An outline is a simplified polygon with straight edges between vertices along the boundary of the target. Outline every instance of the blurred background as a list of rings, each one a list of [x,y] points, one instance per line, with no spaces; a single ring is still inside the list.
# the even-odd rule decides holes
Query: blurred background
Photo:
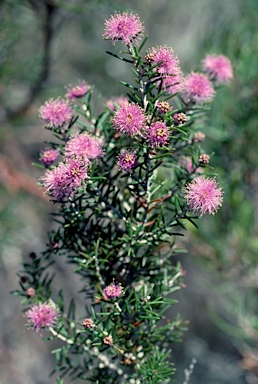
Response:
[[[36,183],[42,172],[32,166],[49,135],[38,119],[38,109],[47,99],[65,95],[65,87],[82,79],[95,86],[95,94],[101,94],[100,105],[113,96],[118,96],[126,92],[119,80],[130,81],[131,75],[127,65],[107,55],[104,51],[113,49],[111,43],[102,39],[104,21],[115,11],[129,10],[138,13],[145,26],[145,34],[149,35],[147,47],[165,44],[172,47],[178,56],[184,73],[199,69],[201,61],[207,53],[224,54],[231,59],[234,69],[234,80],[217,94],[207,121],[206,140],[203,147],[208,154],[214,153],[211,163],[224,190],[224,205],[214,217],[206,217],[199,221],[199,229],[189,228],[183,244],[189,251],[179,259],[187,272],[185,279],[186,287],[177,295],[180,302],[173,310],[180,313],[182,318],[189,320],[189,329],[183,337],[183,343],[172,346],[172,356],[178,370],[175,382],[183,384],[186,370],[194,357],[197,361],[190,384],[258,384],[258,307],[257,303],[258,281],[257,253],[258,249],[257,207],[258,175],[257,169],[258,117],[258,0],[252,0],[140,0],[114,1],[104,0],[1,0],[0,5],[0,103],[0,284],[0,384],[51,384],[56,380],[48,375],[55,365],[50,351],[56,346],[51,342],[43,342],[38,335],[26,329],[19,298],[11,296],[10,292],[18,287],[17,273],[21,264],[31,252],[39,253],[45,249],[47,234],[53,225],[50,214],[55,208],[43,196]],[[55,268],[57,275],[56,284],[61,286],[65,280],[67,293],[77,293],[81,284],[69,268],[57,260]],[[118,43],[114,51],[121,49]]]

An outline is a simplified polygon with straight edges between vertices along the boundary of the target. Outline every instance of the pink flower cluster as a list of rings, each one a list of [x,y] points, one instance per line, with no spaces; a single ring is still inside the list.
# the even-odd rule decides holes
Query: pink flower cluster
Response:
[[[68,90],[66,96],[69,100],[74,102],[77,99],[82,97],[86,95],[86,93],[90,90],[90,86],[85,82],[84,81],[80,81],[76,86],[69,86],[67,90]]]
[[[46,126],[51,127],[61,127],[65,124],[68,124],[71,120],[73,115],[73,111],[68,102],[65,100],[59,98],[55,100],[51,99],[49,100],[40,108],[39,113],[39,117],[45,121]]]
[[[113,124],[115,128],[116,128],[118,132],[124,133],[130,136],[134,136],[141,133],[144,129],[146,124],[146,118],[144,112],[142,108],[136,104],[131,104],[127,103],[127,104],[121,106],[116,112],[113,119]]]
[[[80,157],[78,158],[88,159],[92,160],[102,155],[103,155],[103,151],[101,147],[101,143],[99,139],[90,135],[87,133],[82,133],[74,136],[68,141],[65,147],[64,152],[65,158]]]
[[[129,45],[133,40],[137,44],[139,39],[139,35],[144,32],[144,28],[137,14],[131,14],[127,12],[123,13],[116,13],[112,15],[110,19],[105,21],[105,30],[103,36],[105,38],[113,40],[113,44],[114,43],[119,40],[122,40],[124,44]]]
[[[184,188],[184,196],[187,201],[188,206],[191,211],[198,213],[202,215],[206,213],[214,214],[217,210],[222,204],[223,199],[222,194],[223,196],[222,188],[217,185],[216,179],[206,178],[202,176],[197,177],[190,183]]]
[[[81,185],[83,181],[87,181],[88,177],[88,172],[87,167],[89,163],[89,160],[87,161],[77,158],[71,158],[64,163],[60,162],[58,166],[50,170],[47,170],[44,176],[40,179],[43,185],[46,189],[46,193],[55,201],[60,201],[66,198],[73,196],[76,191]]]
[[[202,62],[202,66],[203,70],[209,74],[215,81],[217,84],[221,84],[225,83],[229,81],[233,78],[233,70],[232,65],[230,61],[226,56],[222,55],[207,55],[203,61]]]
[[[52,165],[52,163],[56,160],[59,155],[59,152],[57,150],[53,149],[44,149],[40,154],[40,160],[44,165],[48,167],[48,166]]]
[[[132,168],[136,167],[137,163],[137,159],[135,151],[127,149],[123,149],[118,157],[118,163],[117,163],[119,167],[123,172],[127,172],[131,170]]]
[[[109,299],[116,298],[120,297],[123,293],[123,286],[122,288],[121,284],[115,284],[113,281],[113,283],[105,287],[103,290],[104,295]]]
[[[39,304],[32,306],[32,308],[26,312],[25,316],[27,317],[30,326],[32,326],[36,331],[37,332],[42,329],[46,328],[46,329],[57,325],[58,315],[58,310],[51,305],[47,303],[42,303],[44,304]]]
[[[148,129],[146,131],[148,144],[153,147],[158,147],[163,146],[167,143],[168,135],[169,137],[169,132],[168,128],[163,122],[159,121],[152,123]]]
[[[149,50],[146,56],[151,65],[157,65],[156,70],[159,75],[162,76],[162,81],[163,89],[166,89],[168,93],[173,94],[182,90],[182,75],[179,63],[179,59],[175,54],[172,48],[165,46],[157,46]]]
[[[184,81],[184,93],[186,102],[190,102],[191,101],[197,103],[203,103],[212,101],[213,98],[215,93],[212,84],[207,75],[195,72],[193,72],[186,77]]]

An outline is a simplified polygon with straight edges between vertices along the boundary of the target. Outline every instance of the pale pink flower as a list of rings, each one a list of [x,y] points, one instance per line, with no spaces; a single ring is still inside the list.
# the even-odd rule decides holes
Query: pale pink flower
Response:
[[[186,77],[184,83],[184,91],[186,103],[192,101],[198,103],[203,103],[212,101],[213,97],[215,93],[212,84],[207,75],[199,73],[195,73],[193,72]]]
[[[90,86],[84,81],[80,81],[76,86],[70,86],[66,89],[69,91],[67,92],[66,96],[69,100],[74,102],[77,99],[82,97],[86,95],[86,93],[90,90]]]
[[[158,122],[152,123],[148,129],[146,130],[147,140],[148,144],[152,146],[153,147],[158,147],[163,146],[167,143],[168,135],[169,137],[169,132],[168,128],[163,122],[159,121]]]
[[[72,109],[66,100],[63,100],[59,98],[55,100],[51,99],[45,102],[45,103],[39,110],[39,117],[44,120],[46,125],[50,127],[60,127],[65,124],[68,124],[71,120],[73,115],[73,111]]]
[[[136,104],[132,104],[126,103],[128,104],[123,105],[115,112],[113,120],[113,124],[117,131],[124,133],[130,136],[134,136],[140,133],[145,126],[146,118],[144,112],[142,108]]]
[[[123,172],[127,172],[129,171],[137,165],[137,159],[135,151],[127,149],[123,149],[118,157],[118,163],[117,163],[119,167]]]
[[[152,48],[148,52],[147,56],[151,58],[151,65],[153,65],[158,64],[156,68],[154,70],[158,72],[161,75],[179,75],[181,72],[179,64],[179,60],[177,56],[175,54],[172,48],[165,46],[157,46]]]
[[[233,70],[231,62],[226,56],[222,55],[207,55],[203,61],[202,62],[202,67],[204,71],[208,72],[208,73],[215,81],[218,84],[226,83],[227,82],[233,78]]]
[[[55,308],[51,305],[47,303],[42,303],[44,304],[37,304],[31,307],[31,309],[26,312],[25,315],[27,318],[30,326],[32,326],[36,331],[37,332],[42,329],[52,327],[57,325],[58,313],[57,309]]]
[[[127,98],[123,96],[118,96],[120,97],[116,97],[112,98],[106,102],[106,106],[111,110],[114,112],[117,109],[122,106],[129,103]]]
[[[139,35],[143,33],[144,29],[143,25],[139,18],[137,14],[131,14],[127,12],[123,13],[116,13],[110,17],[111,18],[105,21],[105,30],[103,36],[105,38],[113,40],[113,44],[114,43],[119,40],[122,40],[124,44],[128,45],[134,40],[137,45],[139,39]]]
[[[222,194],[223,196],[222,188],[217,185],[216,179],[206,178],[202,176],[197,177],[190,183],[184,188],[183,192],[189,208],[191,210],[202,215],[206,213],[214,214],[217,210],[222,204],[223,199]]]
[[[64,199],[73,196],[77,189],[81,186],[82,182],[88,179],[87,166],[89,162],[76,158],[71,158],[65,163],[61,163],[56,167],[50,170],[47,170],[44,176],[40,179],[43,185],[46,189],[46,193],[55,201],[60,201]]]
[[[103,290],[104,295],[109,299],[116,298],[120,297],[123,293],[123,288],[121,284],[115,284],[113,281],[113,283],[105,287]]]
[[[104,153],[101,147],[101,143],[99,139],[96,137],[94,137],[87,133],[82,133],[76,135],[69,140],[66,145],[64,149],[64,154],[65,158],[78,157],[80,157],[86,159],[90,159],[92,160],[100,156]]]
[[[40,157],[40,161],[46,166],[50,166],[57,158],[59,156],[59,152],[57,150],[53,149],[46,149],[42,151],[41,150]]]

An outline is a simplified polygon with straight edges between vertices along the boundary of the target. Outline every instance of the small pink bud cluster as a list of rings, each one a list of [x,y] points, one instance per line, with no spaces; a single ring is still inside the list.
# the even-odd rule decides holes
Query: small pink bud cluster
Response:
[[[113,283],[105,287],[103,290],[104,295],[109,299],[115,298],[119,298],[123,293],[123,286],[122,288],[121,284],[115,284],[113,281]]]
[[[59,152],[57,150],[53,149],[46,149],[42,151],[41,150],[40,157],[40,161],[47,167],[48,167],[53,164],[54,161],[58,158],[59,154]]]
[[[67,99],[73,102],[80,98],[81,98],[87,94],[90,89],[90,87],[86,82],[82,80],[75,86],[71,86],[67,87],[67,91],[68,91],[66,94]]]
[[[117,163],[121,171],[126,172],[130,171],[137,166],[137,161],[136,152],[132,150],[128,149],[123,149],[118,157],[118,161]]]
[[[92,319],[91,318],[87,318],[85,319],[84,319],[82,324],[85,329],[90,329],[94,327],[94,323]]]

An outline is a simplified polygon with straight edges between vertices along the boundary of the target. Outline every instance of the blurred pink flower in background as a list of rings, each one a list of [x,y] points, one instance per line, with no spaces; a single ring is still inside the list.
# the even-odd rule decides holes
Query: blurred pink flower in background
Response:
[[[229,81],[233,78],[233,70],[231,62],[226,56],[222,55],[207,55],[203,61],[202,62],[202,67],[204,71],[208,72],[209,75],[215,80],[217,84],[227,83]]]
[[[212,101],[213,98],[215,93],[212,84],[207,75],[195,72],[196,73],[193,72],[186,77],[184,81],[184,93],[186,102],[188,102],[192,101],[198,103],[203,103]]]

